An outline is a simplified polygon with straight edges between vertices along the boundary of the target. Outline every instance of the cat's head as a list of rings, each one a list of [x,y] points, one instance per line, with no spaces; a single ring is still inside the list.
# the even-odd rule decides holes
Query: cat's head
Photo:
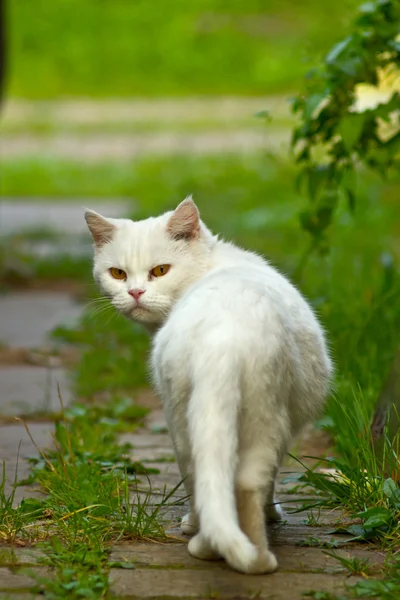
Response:
[[[106,218],[93,211],[86,211],[85,218],[94,242],[94,277],[104,294],[109,298],[116,309],[127,317],[152,327],[159,325],[164,321],[173,306],[189,285],[202,277],[209,267],[211,247],[215,244],[215,239],[200,220],[199,211],[191,198],[186,198],[174,211],[166,213],[158,217],[139,221]]]

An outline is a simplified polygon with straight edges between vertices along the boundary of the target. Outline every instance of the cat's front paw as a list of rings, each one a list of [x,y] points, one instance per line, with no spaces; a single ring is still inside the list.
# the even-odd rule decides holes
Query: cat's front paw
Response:
[[[181,524],[181,529],[184,534],[189,535],[193,535],[197,533],[199,529],[199,525],[197,517],[192,512],[188,512],[182,519]]]
[[[273,553],[267,549],[263,549],[259,554],[257,558],[254,562],[250,564],[246,572],[248,574],[265,574],[274,572],[277,569],[278,565],[277,559]]]
[[[222,557],[215,551],[213,549],[209,543],[200,532],[192,538],[189,542],[188,547],[189,554],[194,557],[203,560],[218,560]]]
[[[266,516],[268,521],[282,521],[284,518],[284,512],[279,503],[275,503],[273,504],[267,505],[265,509]]]

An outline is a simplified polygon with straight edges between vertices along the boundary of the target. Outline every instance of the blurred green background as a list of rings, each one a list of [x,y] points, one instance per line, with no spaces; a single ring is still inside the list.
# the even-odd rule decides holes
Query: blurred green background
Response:
[[[307,70],[346,31],[358,0],[336,0],[332,2],[317,0],[193,0],[189,2],[182,0],[38,0],[12,0],[9,4],[10,43],[11,47],[9,90],[10,95],[25,98],[57,98],[69,96],[114,97],[141,95],[148,96],[207,94],[262,94],[296,90]]]

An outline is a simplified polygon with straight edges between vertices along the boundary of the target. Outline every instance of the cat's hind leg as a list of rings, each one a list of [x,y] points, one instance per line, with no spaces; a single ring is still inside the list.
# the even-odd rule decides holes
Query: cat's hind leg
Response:
[[[260,573],[269,573],[275,571],[278,565],[274,554],[269,550],[265,527],[264,504],[264,494],[262,490],[253,489],[249,490],[238,487],[236,492],[239,521],[241,529],[257,548],[257,557],[249,567],[247,572],[255,574]]]
[[[257,549],[257,557],[249,567],[248,573],[267,573],[275,571],[278,565],[274,554],[270,551],[266,531],[266,520],[265,509],[268,493],[272,486],[273,490],[274,474],[276,470],[276,465],[270,466],[271,462],[275,462],[275,454],[271,451],[264,452],[258,448],[254,447],[241,454],[236,485],[236,501],[240,527]]]

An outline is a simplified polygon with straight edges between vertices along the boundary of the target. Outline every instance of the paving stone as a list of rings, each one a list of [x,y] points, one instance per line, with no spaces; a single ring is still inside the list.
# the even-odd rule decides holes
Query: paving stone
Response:
[[[333,524],[331,524],[318,528],[291,522],[291,516],[287,515],[282,523],[268,523],[267,528],[268,537],[272,546],[276,548],[283,546],[287,547],[312,548],[323,554],[323,544],[328,549],[333,542],[350,549],[354,548],[354,543],[349,541],[355,536],[348,534],[335,535],[328,532],[333,529]],[[181,519],[189,511],[186,500],[183,505],[161,507],[159,512],[163,519],[168,534],[185,542],[189,539],[181,533],[180,526]],[[185,494],[183,488],[178,490],[172,499],[179,503]],[[152,501],[155,505],[157,496],[153,495]],[[155,487],[151,487],[154,494]],[[144,494],[140,498],[143,502]]]
[[[160,567],[169,568],[173,567],[178,568],[226,571],[227,567],[222,561],[211,562],[199,560],[190,556],[187,550],[187,544],[180,544],[168,543],[164,544],[148,543],[138,543],[134,545],[118,545],[114,546],[109,559],[112,562],[125,562],[133,563],[139,568],[149,568]],[[289,551],[288,547],[272,547],[278,559],[280,571],[298,571],[303,573],[310,572],[323,572],[331,574],[346,572],[337,560],[315,548],[305,548],[291,547]],[[355,556],[366,559],[371,560],[371,564],[382,564],[385,557],[384,553],[373,553],[362,548],[352,548],[351,552],[346,550],[337,550],[337,554],[344,557]]]
[[[28,591],[38,585],[37,584],[33,577],[25,573],[18,573],[14,572],[7,568],[0,567],[0,591],[9,591],[16,590],[20,591],[24,590]]]
[[[71,324],[76,322],[82,313],[82,306],[73,300],[70,295],[63,292],[34,292],[16,292],[0,295],[0,343],[10,346],[29,348],[38,347],[49,344],[49,335],[55,327],[61,324]]]
[[[165,489],[170,490],[176,487],[181,480],[180,475],[178,476],[173,472],[163,472],[156,475],[150,475],[147,479],[139,474],[139,479],[141,483],[139,488],[155,492],[158,491],[162,491]],[[180,496],[185,496],[185,490],[183,484],[180,487],[178,492]]]
[[[172,445],[170,437],[168,434],[153,434],[146,431],[141,431],[136,433],[125,433],[119,436],[119,441],[122,443],[129,442],[134,445],[135,451],[145,449],[163,449],[168,451],[167,454],[172,455]]]
[[[155,448],[141,447],[143,448],[134,447],[130,455],[133,461],[142,460],[148,460],[158,464],[151,464],[150,466],[155,468],[162,469],[166,468],[165,465],[169,466],[175,463],[171,460],[175,458],[172,449],[167,449],[164,447],[160,448],[156,447]],[[164,463],[163,461],[164,459],[172,461],[169,463]],[[178,474],[179,470],[174,469],[174,473]]]
[[[81,200],[77,199],[65,201],[50,198],[45,201],[39,201],[10,198],[5,198],[0,201],[0,235],[8,235],[12,233],[20,233],[25,230],[40,229],[44,228],[71,234],[87,233],[87,226],[84,219],[84,206],[95,210],[106,216],[118,218],[127,214],[132,208],[132,200],[118,198],[105,200],[85,198]]]
[[[300,600],[304,598],[303,593],[312,589],[322,591],[340,593],[344,586],[343,580],[337,576],[325,574],[293,573],[289,576],[284,572],[277,572],[273,574],[262,576],[243,575],[230,570],[226,565],[213,563],[208,568],[199,570],[186,568],[154,569],[110,569],[111,591],[118,596],[128,598],[207,598],[211,597],[237,599],[258,598],[272,600]],[[352,582],[356,582],[358,578],[352,578]]]
[[[147,429],[156,434],[161,433],[167,433],[168,429],[163,409],[158,408],[153,410],[146,416],[145,423]]]
[[[270,532],[270,536],[273,541],[274,545],[300,545],[309,544],[307,545],[328,544],[335,543],[344,544],[355,536],[344,534],[336,535],[329,533],[332,527],[312,527],[287,524],[283,523],[284,524],[269,525]]]
[[[12,593],[8,592],[1,592],[0,590],[0,600],[43,600],[43,595],[37,595],[33,593],[29,592],[25,593],[15,592],[13,589]]]
[[[43,558],[44,554],[39,548],[27,548],[0,546],[0,563],[2,567],[8,567],[6,568],[14,567],[18,565],[34,565],[38,564],[40,559]]]
[[[18,449],[20,459],[32,456],[38,454],[37,447],[42,448],[48,448],[52,443],[52,436],[54,428],[53,423],[30,423],[28,426],[29,432],[34,442],[33,443],[23,424],[16,424],[0,425],[0,454],[2,459],[10,462],[17,461]]]
[[[58,385],[64,406],[68,405],[71,399],[68,373],[63,369],[57,368],[29,366],[9,366],[0,368],[0,415],[15,416],[39,412],[43,413],[60,411],[61,406],[58,391]]]

